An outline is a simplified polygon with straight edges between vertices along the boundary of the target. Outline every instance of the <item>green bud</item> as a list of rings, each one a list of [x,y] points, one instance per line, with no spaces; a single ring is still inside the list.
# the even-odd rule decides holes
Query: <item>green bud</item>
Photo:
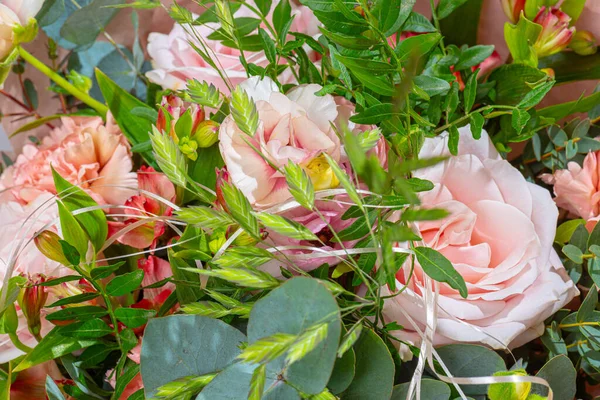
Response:
[[[64,254],[60,242],[61,238],[57,234],[53,232],[48,230],[44,230],[37,235],[34,239],[34,242],[39,251],[46,257],[52,260],[60,263],[66,266],[72,265],[67,259]]]
[[[197,159],[198,155],[197,156],[198,143],[193,139],[189,137],[185,136],[180,139],[178,145],[181,153],[185,155],[190,159],[194,161]]]
[[[88,93],[92,86],[92,82],[90,78],[81,74],[74,70],[70,70],[67,76],[68,80],[78,89],[84,92],[84,93]]]
[[[37,22],[34,18],[30,18],[26,26],[16,25],[13,29],[13,44],[16,46],[22,43],[32,42],[37,37],[38,31],[38,26]]]
[[[569,46],[575,53],[585,56],[595,54],[598,48],[596,40],[594,36],[591,32],[583,30],[578,30],[574,34]]]
[[[211,146],[218,141],[218,134],[219,124],[216,122],[211,120],[207,120],[200,123],[196,131],[192,134],[192,138],[197,142],[199,148],[206,148]]]

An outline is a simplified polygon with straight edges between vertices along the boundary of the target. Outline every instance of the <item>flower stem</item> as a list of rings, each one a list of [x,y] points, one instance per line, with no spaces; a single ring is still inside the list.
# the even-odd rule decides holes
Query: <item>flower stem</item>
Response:
[[[16,333],[9,333],[9,337],[17,349],[18,349],[26,353],[28,353],[33,349],[21,342],[21,341]]]
[[[104,116],[108,111],[108,107],[77,88],[57,73],[20,46],[18,48],[19,54],[24,60],[37,69],[69,93],[90,107],[97,111],[100,115]]]

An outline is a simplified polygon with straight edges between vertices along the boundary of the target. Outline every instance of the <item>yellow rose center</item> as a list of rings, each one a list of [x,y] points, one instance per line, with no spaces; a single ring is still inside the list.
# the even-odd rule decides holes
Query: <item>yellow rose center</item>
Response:
[[[340,183],[324,155],[325,154],[321,154],[313,159],[304,167],[312,182],[315,190],[323,190],[337,187]]]

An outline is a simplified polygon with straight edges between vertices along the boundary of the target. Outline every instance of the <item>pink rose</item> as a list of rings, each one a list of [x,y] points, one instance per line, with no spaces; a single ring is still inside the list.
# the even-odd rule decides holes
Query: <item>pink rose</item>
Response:
[[[424,207],[433,207],[447,209],[452,214],[441,220],[415,223],[415,230],[422,236],[424,244],[439,251],[450,260],[466,282],[469,298],[464,299],[446,284],[440,284],[435,345],[457,342],[480,342],[495,348],[502,348],[502,344],[513,347],[523,344],[542,334],[544,330],[543,321],[571,300],[578,292],[573,283],[568,277],[552,245],[555,233],[558,211],[549,194],[545,189],[526,181],[520,172],[500,157],[485,131],[480,140],[473,140],[469,126],[460,129],[459,154],[438,165],[414,172],[416,177],[429,180],[435,185],[433,190],[422,193],[421,200]],[[385,320],[398,322],[406,328],[396,333],[399,338],[415,343],[420,342],[420,338],[402,313],[403,309],[423,330],[426,319],[423,273],[417,264],[414,275],[403,293],[386,301],[384,309]],[[448,155],[448,135],[447,131],[438,137],[426,140],[420,154],[421,158]],[[396,274],[398,287],[405,285],[410,268],[405,267]]]
[[[209,35],[221,27],[219,23],[208,23],[200,26],[184,27],[176,23],[169,34],[151,32],[148,38],[148,52],[152,61],[153,69],[146,74],[150,80],[166,89],[179,90],[185,88],[187,79],[195,79],[212,84],[222,92],[228,94],[229,89],[220,74],[198,54],[190,43],[200,48],[204,48],[195,35],[201,37],[205,46],[209,49],[209,54],[233,88],[249,77],[240,61],[240,51],[223,45],[219,40],[208,39]],[[317,19],[309,8],[291,3],[294,19],[290,31],[303,33],[313,36],[319,33]],[[269,63],[263,51],[257,52],[251,52],[245,51],[244,54],[248,62],[265,68]],[[254,13],[242,6],[236,13],[235,17],[257,17]],[[281,83],[289,83],[295,78],[287,69],[280,78]],[[196,35],[187,34],[191,29],[195,29]]]
[[[587,220],[596,218],[600,213],[600,165],[597,160],[600,156],[600,151],[588,153],[583,162],[583,167],[575,162],[569,162],[566,169],[558,170],[551,174],[543,174],[541,177],[544,182],[554,185],[555,202],[560,207],[575,215]]]
[[[268,77],[261,81],[256,77],[252,77],[241,85],[256,102],[260,123],[257,131],[251,139],[239,129],[231,115],[224,119],[219,131],[219,146],[232,183],[238,187],[255,207],[262,208],[280,203],[291,197],[284,177],[274,166],[282,168],[290,161],[305,167],[312,179],[316,190],[337,186],[331,170],[321,153],[327,153],[336,161],[340,161],[340,141],[330,124],[338,115],[336,103],[331,95],[317,97],[314,93],[322,88],[317,84],[297,86],[285,95],[277,91],[276,85]],[[259,150],[261,154],[256,153],[255,149]]]
[[[129,198],[125,203],[124,214],[129,215],[124,220],[116,221],[109,221],[109,238],[130,225],[138,223],[143,218],[150,218],[160,216],[170,216],[172,212],[172,208],[147,193],[142,192]],[[164,234],[165,230],[165,222],[162,220],[153,220],[126,232],[117,239],[119,242],[135,248],[141,249],[149,247],[154,247],[158,238]],[[172,202],[176,199],[175,187],[164,174],[157,172],[151,167],[142,166],[138,174],[138,184],[140,190],[154,194],[167,201]]]
[[[5,170],[0,177],[0,200],[14,200],[24,204],[32,202],[42,193],[56,193],[51,170],[51,166],[64,178],[86,190],[98,203],[123,204],[137,186],[136,175],[131,172],[132,162],[127,143],[109,113],[106,124],[98,117],[62,117],[62,126],[52,130],[39,146],[32,144],[24,145],[22,154],[18,156],[14,164]]]

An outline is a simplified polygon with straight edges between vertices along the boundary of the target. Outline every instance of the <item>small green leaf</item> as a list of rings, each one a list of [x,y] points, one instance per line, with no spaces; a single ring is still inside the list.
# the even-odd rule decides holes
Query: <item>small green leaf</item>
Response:
[[[562,249],[563,254],[569,258],[569,259],[577,264],[582,264],[583,260],[583,254],[581,250],[577,247],[571,244],[566,244]]]
[[[480,113],[473,113],[470,117],[470,126],[472,135],[474,139],[478,140],[481,138],[481,134],[485,119]]]
[[[467,81],[463,94],[464,96],[464,109],[467,114],[472,108],[474,104],[476,96],[477,90],[477,80],[478,70],[474,71]]]
[[[438,18],[441,19],[448,17],[452,12],[466,2],[468,0],[441,0],[437,6],[437,10]]]
[[[147,323],[148,319],[154,317],[157,311],[153,310],[150,310],[138,308],[132,308],[122,307],[117,309],[114,313],[117,319],[125,325],[130,328],[136,328],[142,326]]]
[[[100,318],[108,314],[107,310],[101,307],[95,306],[78,306],[76,307],[68,307],[66,308],[47,315],[46,319],[50,321],[60,321],[79,320],[83,320],[93,318]]]
[[[107,294],[111,296],[120,296],[128,294],[139,287],[143,279],[144,275],[144,271],[140,269],[138,270],[118,276],[114,278],[107,284],[106,289]]]
[[[468,48],[461,52],[458,63],[455,66],[455,70],[459,71],[464,70],[468,68],[473,67],[483,62],[487,58],[492,55],[495,46],[489,45],[477,45]]]
[[[468,292],[464,279],[456,270],[450,261],[440,253],[432,248],[424,247],[417,247],[413,249],[420,264],[426,274],[436,281],[448,283],[451,287],[459,291],[460,295],[464,298],[467,298]]]
[[[452,125],[449,127],[448,146],[449,150],[452,155],[456,156],[458,153],[458,149],[460,134],[456,125]]]
[[[113,332],[113,330],[102,320],[97,318],[93,318],[84,321],[78,322],[62,327],[61,331],[61,335],[71,337],[85,339],[91,339],[103,337]]]

